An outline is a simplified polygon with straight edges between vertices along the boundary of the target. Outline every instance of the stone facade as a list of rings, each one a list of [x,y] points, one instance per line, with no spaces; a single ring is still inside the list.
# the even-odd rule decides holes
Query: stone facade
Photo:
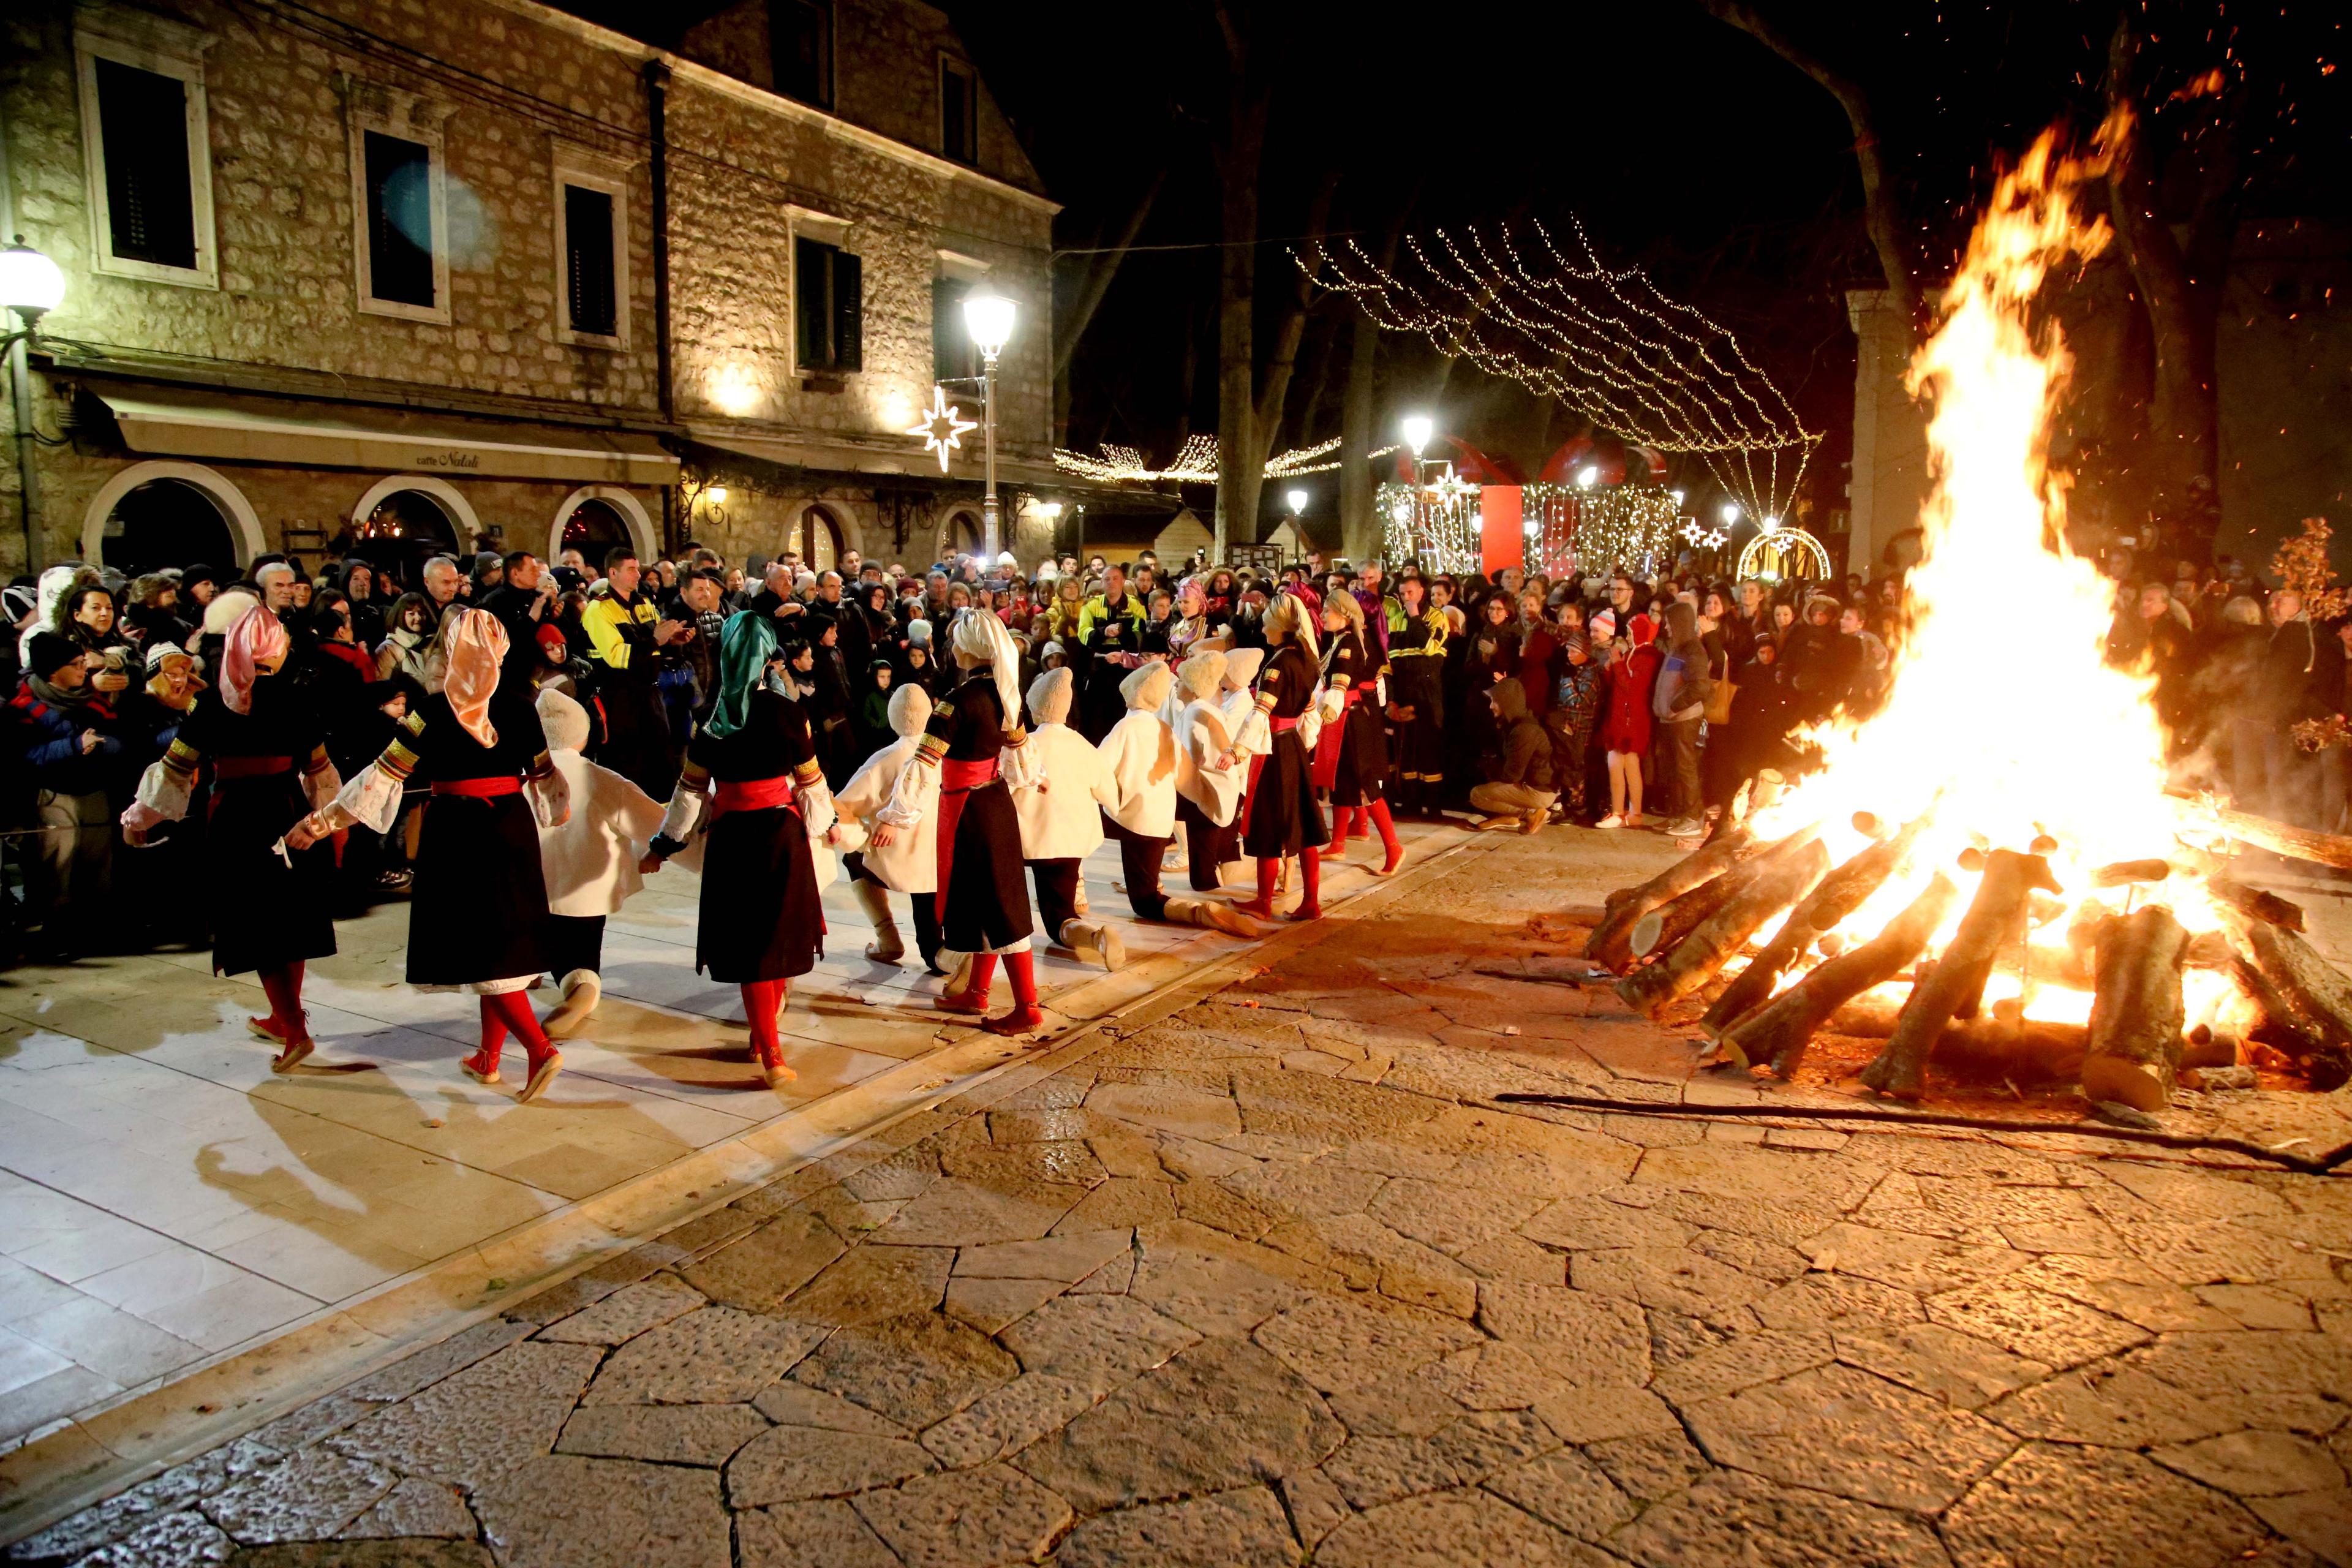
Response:
[[[994,106],[981,95],[979,169],[941,159],[903,89],[957,47],[942,16],[913,0],[843,5],[835,37],[839,117],[791,100],[687,54],[669,55],[527,0],[338,0],[289,13],[203,0],[156,0],[159,10],[41,0],[6,20],[5,223],[63,268],[68,285],[34,362],[38,426],[70,441],[42,448],[42,557],[76,557],[102,536],[107,492],[143,462],[198,468],[240,551],[310,545],[359,521],[355,509],[401,468],[330,461],[315,443],[131,441],[110,411],[120,395],[221,396],[245,409],[354,426],[443,416],[457,438],[583,456],[574,473],[561,458],[447,473],[452,522],[498,529],[505,548],[543,548],[560,513],[596,482],[646,549],[704,534],[733,556],[780,552],[808,505],[821,499],[847,547],[887,555],[914,506],[905,552],[924,556],[962,509],[978,517],[978,440],[947,477],[905,434],[931,393],[933,279],[983,275],[1024,307],[1002,370],[1000,452],[1006,485],[1050,479],[1047,392],[1051,205]],[[79,40],[99,36],[187,60],[203,94],[214,242],[212,276],[128,276],[101,254]],[[354,127],[366,122],[438,140],[446,280],[437,321],[377,312],[362,304]],[[599,175],[619,199],[618,331],[589,342],[565,330],[557,171]],[[793,237],[817,237],[861,258],[864,368],[835,378],[810,378],[793,363]],[[673,395],[667,408],[659,378],[652,125],[644,68],[667,64]],[[685,515],[677,500],[727,470],[725,520]],[[621,485],[595,454],[620,437],[645,456]],[[25,538],[12,527],[0,541],[0,571],[23,570]],[[661,484],[664,449],[684,462],[680,489]]]

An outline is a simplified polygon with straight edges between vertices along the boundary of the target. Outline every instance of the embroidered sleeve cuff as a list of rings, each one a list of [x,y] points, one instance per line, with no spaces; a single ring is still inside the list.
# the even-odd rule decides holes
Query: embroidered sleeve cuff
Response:
[[[814,781],[797,782],[795,800],[809,837],[819,838],[837,821],[837,814],[829,790],[820,773]]]

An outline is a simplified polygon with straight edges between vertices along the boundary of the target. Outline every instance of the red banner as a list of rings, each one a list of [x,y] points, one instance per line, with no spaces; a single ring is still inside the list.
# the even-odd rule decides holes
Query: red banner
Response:
[[[1514,485],[1486,485],[1480,489],[1482,569],[1489,574],[1504,567],[1523,567],[1525,556],[1521,489]]]

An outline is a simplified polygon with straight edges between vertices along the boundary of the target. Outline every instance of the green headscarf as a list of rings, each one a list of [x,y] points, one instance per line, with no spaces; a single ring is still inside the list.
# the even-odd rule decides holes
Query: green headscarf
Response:
[[[778,643],[771,616],[743,610],[728,618],[722,633],[718,699],[703,727],[706,733],[722,739],[740,731],[748,721],[750,698],[761,688],[768,664],[777,654]]]

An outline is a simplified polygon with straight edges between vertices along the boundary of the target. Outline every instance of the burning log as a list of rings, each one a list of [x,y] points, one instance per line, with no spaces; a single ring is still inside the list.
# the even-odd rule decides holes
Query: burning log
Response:
[[[1937,1038],[1953,1017],[1974,1018],[1995,961],[2003,949],[2023,940],[2030,893],[2035,889],[2060,891],[2043,857],[1998,849],[1989,855],[1978,890],[1952,941],[1931,970],[1916,982],[1887,1046],[1860,1076],[1866,1086],[1895,1098],[1916,1100],[1924,1094],[1927,1060]]]
[[[2231,932],[2238,952],[2237,977],[2269,1017],[2264,1036],[2299,1061],[2313,1089],[2328,1092],[2352,1080],[2352,984],[2295,932],[2259,921],[2251,921]]]
[[[2181,979],[2189,937],[2168,909],[2153,904],[2105,922],[2097,947],[2096,989],[2081,1080],[2084,1095],[2093,1100],[2120,1103],[2146,1112],[2168,1106],[2182,1054],[2182,1030],[2186,1016]]]
[[[1755,862],[1756,872],[1714,912],[1696,926],[1658,962],[1618,983],[1618,996],[1638,1011],[1654,1017],[1666,1006],[1706,983],[1769,921],[1806,897],[1829,870],[1828,853],[1812,829],[1785,839]]]
[[[2201,813],[2216,832],[2240,842],[2289,858],[2352,870],[2352,837],[2307,830],[2223,806],[2209,800],[2201,802]]]
[[[1937,1039],[1933,1056],[1938,1067],[1961,1079],[1995,1083],[2008,1081],[2020,1084],[2074,1083],[2078,1078],[2087,1051],[2087,1028],[2083,1025],[2025,1018],[2014,1012],[2014,1001],[1998,1005],[1992,1016],[1950,1023]],[[1827,1032],[1859,1038],[1888,1038],[1901,1012],[1898,1005],[1865,995],[1841,1006],[1823,1025]]]
[[[2252,919],[2299,933],[2306,930],[2303,907],[2283,898],[2225,877],[2212,877],[2204,885],[2207,892],[2217,901]]]
[[[1612,973],[1623,973],[1632,967],[1633,958],[1628,944],[1633,925],[1645,914],[1717,878],[1740,862],[1761,853],[1769,846],[1756,842],[1746,827],[1735,826],[1641,886],[1612,894],[1607,902],[1608,914],[1588,938],[1585,956]]]
[[[1633,961],[1670,950],[1753,881],[1767,858],[1761,855],[1736,866],[1720,876],[1646,913],[1633,923],[1625,948]]]
[[[1955,883],[1939,872],[1924,890],[1875,936],[1824,963],[1725,1034],[1718,1044],[1738,1063],[1769,1059],[1774,1072],[1784,1079],[1792,1077],[1813,1034],[1846,1002],[1895,975],[1918,957],[1958,895]]]
[[[1822,935],[1832,930],[1862,906],[1906,858],[1928,819],[1925,815],[1895,835],[1874,842],[1828,875],[1783,925],[1779,932],[1712,1005],[1702,1022],[1710,1037],[1718,1040],[1734,1024],[1769,1000],[1780,977]],[[1857,814],[1856,829],[1868,832],[1860,819],[1869,814]]]
[[[2090,882],[2095,889],[2107,889],[2128,884],[2164,881],[2173,874],[2172,863],[2161,857],[2116,862],[2097,868],[2091,874]]]

